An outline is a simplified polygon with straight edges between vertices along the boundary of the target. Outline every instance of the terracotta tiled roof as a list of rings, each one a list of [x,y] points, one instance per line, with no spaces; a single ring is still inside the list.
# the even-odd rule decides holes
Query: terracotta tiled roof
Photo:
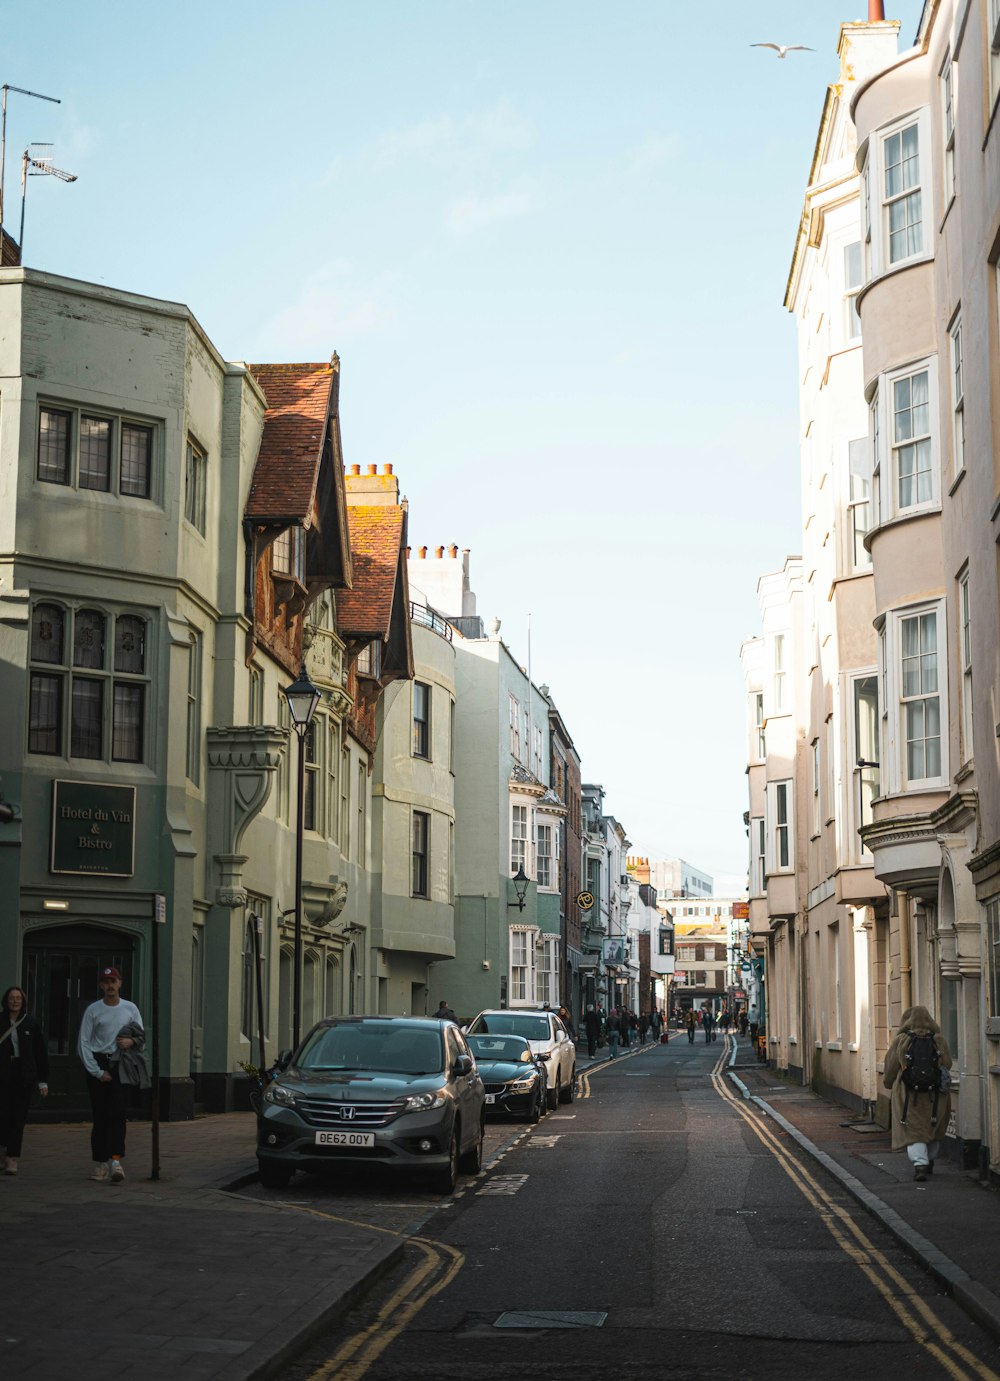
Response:
[[[401,507],[386,505],[372,506],[352,505],[346,510],[353,567],[353,588],[338,593],[336,600],[338,630],[347,637],[389,638],[391,617],[400,573],[405,514]]]
[[[251,364],[249,368],[264,392],[268,404],[261,442],[246,508],[246,517],[258,520],[289,518],[305,519],[310,515],[339,363],[335,358],[331,363]]]

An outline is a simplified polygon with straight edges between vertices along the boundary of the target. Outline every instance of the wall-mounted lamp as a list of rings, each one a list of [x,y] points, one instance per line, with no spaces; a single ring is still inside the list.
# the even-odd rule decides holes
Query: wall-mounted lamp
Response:
[[[55,900],[45,899],[42,903],[43,910],[50,911],[58,911],[60,912],[69,910],[69,902],[65,900]]]
[[[516,901],[507,903],[509,909],[516,905],[520,913],[524,911],[526,894],[530,880],[524,871],[522,863],[512,878],[516,896]]]

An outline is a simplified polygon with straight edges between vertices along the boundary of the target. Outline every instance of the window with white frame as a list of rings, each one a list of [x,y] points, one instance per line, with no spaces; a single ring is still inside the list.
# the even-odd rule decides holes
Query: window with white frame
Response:
[[[292,527],[284,530],[273,540],[271,552],[271,564],[273,573],[277,575],[290,576],[300,584],[305,584],[306,574],[306,543],[304,531],[299,527]]]
[[[885,265],[890,266],[922,254],[924,246],[920,143],[920,124],[915,119],[881,136],[883,229],[886,239]]]
[[[532,771],[539,780],[543,780],[542,747],[542,731],[540,727],[534,726],[534,737]]]
[[[510,930],[510,969],[509,1000],[513,1002],[526,1002],[531,1000],[531,971],[530,960],[532,956],[531,934],[524,930]]]
[[[520,867],[528,874],[529,806],[522,804],[513,804],[511,810],[511,847],[510,851],[511,873],[516,873]]]
[[[848,459],[849,477],[847,525],[850,569],[855,572],[871,568],[871,556],[865,545],[864,538],[872,523],[871,512],[871,457],[868,438],[863,437],[848,442]]]
[[[414,680],[412,690],[412,744],[411,751],[413,756],[427,759],[431,758],[431,686]]]
[[[854,678],[852,682],[853,726],[852,759],[856,784],[854,807],[856,816],[855,831],[873,820],[872,804],[879,791],[880,769],[878,679],[876,675],[866,674]]]
[[[950,50],[944,60],[939,75],[943,155],[944,205],[948,207],[955,194],[955,67]]]
[[[756,760],[761,763],[766,760],[766,745],[764,707],[764,697],[763,692],[755,692],[752,697],[754,733],[754,749]]]
[[[845,245],[843,251],[844,292],[845,303],[844,310],[844,325],[845,337],[849,342],[858,339],[861,335],[861,321],[857,302],[857,298],[864,281],[863,266],[863,253],[861,240]]]
[[[770,872],[790,871],[793,867],[792,802],[792,781],[770,782],[767,787],[768,827],[767,833],[771,845]]]
[[[538,886],[542,888],[551,888],[553,884],[553,830],[551,824],[540,824],[537,827],[536,878]]]
[[[939,614],[936,609],[904,616],[899,620],[900,638],[900,703],[902,735],[905,748],[905,780],[908,785],[940,779],[942,774],[941,707],[939,668]]]
[[[429,898],[429,859],[430,837],[430,816],[427,812],[413,811],[412,816],[411,874],[411,895],[416,898]]]
[[[37,478],[41,481],[79,489],[114,493],[120,496],[148,499],[152,496],[154,456],[157,431],[152,425],[114,414],[94,414],[81,409],[43,404],[39,409],[37,443]]]
[[[189,646],[186,731],[186,776],[197,786],[200,782],[201,748],[201,697],[202,675],[202,640],[200,632],[192,628],[189,632]]]
[[[185,464],[185,477],[184,514],[186,521],[204,536],[206,523],[206,478],[207,460],[205,451],[190,438],[186,441]]]
[[[901,512],[932,502],[934,498],[929,369],[924,368],[893,377],[890,382],[892,406],[892,468],[895,481],[894,497],[897,511]]]
[[[520,761],[521,748],[520,729],[520,704],[514,695],[509,694],[509,741],[510,751],[515,760]]]
[[[751,894],[755,896],[763,896],[765,889],[765,857],[764,852],[765,830],[763,817],[752,817],[749,822],[750,855],[751,873]]]
[[[828,1040],[836,1043],[841,1041],[841,971],[840,948],[840,929],[839,922],[835,922],[828,927],[828,969],[830,987],[829,996]]]
[[[328,717],[326,721],[327,731],[325,808],[327,812],[328,827],[327,833],[330,838],[339,843],[340,829],[337,773],[340,757],[340,734],[339,725],[333,717]]]
[[[872,502],[871,519],[873,527],[878,526],[882,520],[881,489],[881,421],[879,392],[877,387],[869,406],[869,428]]]
[[[974,755],[973,744],[973,697],[970,590],[969,573],[967,568],[960,577],[958,584],[960,631],[961,685],[961,755],[963,763],[972,761]]]
[[[953,470],[956,477],[965,467],[965,431],[962,316],[957,314],[950,329],[951,377],[951,401],[953,420]]]
[[[302,740],[303,764],[304,771],[303,820],[303,828],[310,831],[318,831],[322,829],[321,803],[319,784],[321,777],[320,748],[324,738],[322,718],[313,717],[306,728]]]
[[[31,614],[29,692],[28,753],[74,758],[137,763],[144,761],[146,704],[149,689],[146,620],[131,614],[45,602],[36,604]]]
[[[811,832],[813,836],[819,835],[821,824],[821,774],[820,747],[819,738],[812,740],[811,748],[812,770],[812,809]]]
[[[989,1015],[995,1018],[1000,1017],[1000,896],[991,900],[985,905],[986,919],[989,996]]]
[[[785,634],[775,634],[773,642],[773,683],[774,705],[775,711],[782,711],[785,707],[785,688],[786,680],[785,657]]]
[[[351,761],[349,749],[341,749],[340,767],[340,837],[339,842],[341,853],[345,859],[350,858],[351,838],[350,797],[351,789]]]
[[[539,1003],[548,1004],[554,1007],[558,1005],[560,988],[559,977],[559,937],[555,935],[543,935],[538,948],[538,964],[536,976],[536,999]]]

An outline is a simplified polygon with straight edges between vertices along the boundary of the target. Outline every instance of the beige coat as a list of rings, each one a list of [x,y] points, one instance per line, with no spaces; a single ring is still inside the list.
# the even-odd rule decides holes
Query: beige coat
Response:
[[[951,1069],[952,1057],[938,1024],[924,1006],[915,1006],[904,1013],[899,1030],[891,1043],[885,1059],[883,1083],[891,1092],[892,1126],[892,1145],[894,1150],[902,1149],[909,1145],[943,1139],[950,1117],[950,1094],[941,1092],[938,1096],[936,1121],[932,1123],[933,1094],[910,1091],[905,1125],[902,1120],[906,1088],[902,1082],[903,1056],[911,1034],[933,1034],[943,1069]]]

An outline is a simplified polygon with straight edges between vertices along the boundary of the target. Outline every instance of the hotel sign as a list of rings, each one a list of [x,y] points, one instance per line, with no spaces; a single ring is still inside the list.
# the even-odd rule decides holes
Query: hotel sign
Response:
[[[50,871],[54,873],[132,877],[134,872],[135,810],[135,787],[55,780],[53,784],[53,804]]]

